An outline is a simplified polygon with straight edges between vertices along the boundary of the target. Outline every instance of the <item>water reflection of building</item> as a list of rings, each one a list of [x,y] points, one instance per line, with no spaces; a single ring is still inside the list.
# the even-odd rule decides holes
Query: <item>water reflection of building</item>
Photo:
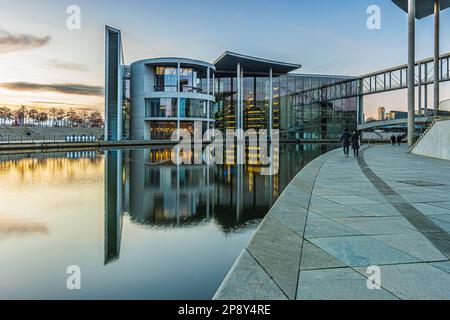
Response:
[[[120,254],[120,250],[122,227],[123,197],[122,193],[123,187],[123,158],[122,151],[114,151],[107,151],[105,154],[105,193],[106,191],[105,200],[105,265],[119,258]]]
[[[237,232],[250,226],[254,227],[264,217],[283,190],[306,163],[331,148],[327,145],[308,145],[293,144],[280,146],[280,151],[272,150],[275,175],[262,175],[261,154],[248,151],[249,147],[234,152],[244,152],[246,161],[244,165],[174,165],[171,160],[171,150],[162,148],[142,149],[127,151],[109,151],[105,153],[106,165],[106,175],[105,252],[106,263],[116,260],[120,253],[120,242],[123,214],[127,214],[132,222],[149,227],[160,228],[186,228],[213,222],[225,233]],[[202,156],[193,152],[189,157],[196,158]]]
[[[170,153],[165,150],[130,150],[128,163],[130,191],[127,196],[130,200],[129,214],[133,220],[142,224],[175,225],[198,221],[209,217],[214,210],[214,205],[211,200],[214,184],[211,178],[212,167],[207,165],[185,165],[181,166],[173,165],[170,160]],[[164,155],[169,155],[168,159],[164,159]]]

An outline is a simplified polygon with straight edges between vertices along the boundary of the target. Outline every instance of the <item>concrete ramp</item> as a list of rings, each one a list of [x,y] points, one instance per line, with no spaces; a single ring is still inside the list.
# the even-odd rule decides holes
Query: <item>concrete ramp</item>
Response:
[[[413,148],[411,152],[416,155],[426,156],[439,159],[450,160],[450,120],[443,120],[439,121],[436,121],[434,125],[428,130],[420,140]]]

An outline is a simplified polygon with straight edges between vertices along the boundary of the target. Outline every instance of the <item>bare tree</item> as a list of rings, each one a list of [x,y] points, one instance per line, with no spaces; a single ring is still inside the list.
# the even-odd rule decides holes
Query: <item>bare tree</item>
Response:
[[[71,126],[74,126],[77,120],[77,115],[76,111],[74,111],[71,107],[70,110],[67,112],[66,117],[69,122]]]
[[[41,126],[43,126],[43,123],[49,120],[47,119],[49,118],[47,112],[43,111],[44,112],[39,112],[37,116],[37,120],[38,120]]]
[[[13,113],[15,120],[16,125],[20,126],[21,125],[25,125],[28,113],[28,111],[26,107],[25,106],[21,106],[21,107],[13,112]]]
[[[0,124],[6,125],[7,121],[11,118],[12,114],[11,110],[7,107],[1,107],[0,110]]]
[[[39,113],[39,111],[35,109],[32,109],[28,111],[28,116],[29,120],[31,120],[34,125],[36,120],[37,120]]]
[[[85,111],[84,111],[80,113],[79,116],[81,119],[82,126],[85,127],[87,126],[87,124],[89,116],[87,112]]]
[[[51,121],[51,126],[53,127],[55,125],[56,121],[57,109],[53,107],[51,108],[50,108],[48,113]]]
[[[59,123],[60,126],[63,126],[63,122],[66,117],[66,114],[64,110],[60,108],[61,109],[57,109],[56,114],[56,119]]]
[[[89,120],[88,120],[91,127],[102,127],[104,124],[103,118],[100,112],[92,112],[89,116]]]

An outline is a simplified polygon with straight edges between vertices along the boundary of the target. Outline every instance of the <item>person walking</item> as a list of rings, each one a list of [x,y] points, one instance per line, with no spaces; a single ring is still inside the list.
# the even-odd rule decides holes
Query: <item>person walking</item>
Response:
[[[353,152],[355,157],[359,157],[359,152],[361,144],[360,141],[360,136],[358,132],[356,131],[355,131],[351,139]]]
[[[400,136],[397,136],[397,142],[400,147],[401,144],[403,139],[402,135],[398,135]]]
[[[343,146],[344,153],[346,156],[347,158],[349,155],[350,143],[352,136],[349,131],[350,130],[346,128],[344,131],[343,135],[341,137],[341,142]]]
[[[394,147],[396,143],[396,137],[397,136],[393,135],[391,137],[391,142]]]

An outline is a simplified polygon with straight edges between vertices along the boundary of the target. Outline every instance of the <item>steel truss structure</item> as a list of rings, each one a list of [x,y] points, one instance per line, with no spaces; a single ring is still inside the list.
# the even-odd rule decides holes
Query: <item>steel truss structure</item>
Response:
[[[310,89],[294,94],[294,100],[300,105],[306,105],[316,103],[324,103],[342,99],[351,98],[403,89],[408,88],[407,75],[408,65],[399,66],[365,75],[351,79],[345,80],[320,87]],[[416,79],[415,86],[421,87],[434,83],[433,79],[434,75],[434,62],[433,58],[417,61],[415,69],[415,77]],[[440,57],[440,74],[439,76],[440,82],[450,81],[450,52]],[[425,87],[425,99],[427,99],[427,88]],[[419,98],[422,90],[419,90]],[[422,105],[419,105],[420,110]],[[425,102],[425,109],[427,104]]]

